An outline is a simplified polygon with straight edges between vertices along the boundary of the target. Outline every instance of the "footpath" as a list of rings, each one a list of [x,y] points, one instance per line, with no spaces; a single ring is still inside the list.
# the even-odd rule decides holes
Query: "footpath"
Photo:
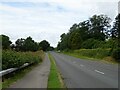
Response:
[[[47,88],[48,76],[49,76],[50,68],[50,61],[48,57],[48,54],[46,54],[45,58],[41,64],[36,67],[31,71],[25,75],[22,79],[19,80],[15,83],[8,88]]]

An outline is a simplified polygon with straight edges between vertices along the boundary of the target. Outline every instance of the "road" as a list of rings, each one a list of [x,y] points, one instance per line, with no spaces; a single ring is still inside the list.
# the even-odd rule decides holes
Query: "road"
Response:
[[[56,64],[64,80],[64,82],[67,88],[118,88],[118,65],[108,64],[96,61],[84,60],[80,59],[70,56],[54,52],[50,52],[55,59]]]

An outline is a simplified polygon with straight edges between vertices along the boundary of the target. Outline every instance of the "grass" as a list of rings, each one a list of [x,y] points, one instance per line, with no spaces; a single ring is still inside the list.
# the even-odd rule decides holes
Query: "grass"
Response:
[[[22,69],[11,74],[9,74],[6,76],[2,77],[2,81],[3,80],[1,84],[0,82],[0,86],[2,86],[2,88],[9,88],[9,86],[16,82],[24,76],[34,68],[42,62],[40,61],[39,63],[31,65]],[[43,60],[45,55],[45,54],[46,53],[42,52],[41,51],[40,56],[42,59]]]
[[[93,57],[83,56],[82,55],[72,52],[74,53],[70,52],[63,52],[63,54],[69,55],[75,57],[86,60],[98,61],[106,63],[117,64],[118,64],[112,57],[108,56],[109,57],[104,57],[103,59],[94,57],[92,58]]]
[[[61,78],[60,74],[57,69],[56,65],[54,61],[54,59],[50,54],[49,52],[48,56],[49,54],[49,58],[51,62],[51,66],[50,71],[48,82],[48,88],[63,88],[64,86],[64,85]]]
[[[75,53],[68,52],[64,52],[62,53],[68,55],[82,59],[88,60],[99,61],[100,59],[93,58],[85,56],[80,55]]]

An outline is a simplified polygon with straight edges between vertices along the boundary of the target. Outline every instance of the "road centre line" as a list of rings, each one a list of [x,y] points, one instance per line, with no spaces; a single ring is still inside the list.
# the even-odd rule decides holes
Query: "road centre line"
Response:
[[[73,63],[76,63],[74,60]]]
[[[80,64],[81,67],[85,66],[81,64]]]
[[[101,74],[105,74],[106,73],[96,70],[93,71],[97,72]]]

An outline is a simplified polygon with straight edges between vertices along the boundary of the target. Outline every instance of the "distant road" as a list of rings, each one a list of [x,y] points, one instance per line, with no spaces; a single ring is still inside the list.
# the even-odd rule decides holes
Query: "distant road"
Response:
[[[62,54],[61,54],[54,52],[50,52],[55,59],[57,66],[60,71],[61,74],[64,79],[65,84],[67,88],[118,88],[118,65],[107,64],[100,62],[96,61],[84,60],[80,59],[70,56]]]

